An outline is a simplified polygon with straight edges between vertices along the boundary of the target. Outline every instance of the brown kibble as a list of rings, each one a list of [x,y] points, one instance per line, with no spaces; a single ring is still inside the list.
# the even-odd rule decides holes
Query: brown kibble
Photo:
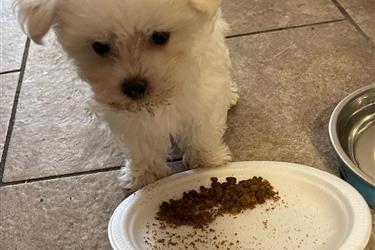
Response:
[[[226,177],[226,181],[230,184],[235,184],[236,182],[236,178],[234,177]]]
[[[226,182],[220,183],[217,177],[211,177],[211,187],[207,188],[203,186],[199,187],[199,191],[191,190],[183,193],[182,198],[177,200],[171,199],[167,202],[163,201],[159,208],[156,219],[176,227],[182,225],[189,225],[195,228],[203,228],[216,219],[216,217],[225,214],[237,214],[247,209],[252,209],[258,204],[264,203],[268,199],[276,200],[278,196],[269,182],[261,177],[256,177],[246,180],[241,180],[238,184],[235,177],[226,177]]]
[[[216,177],[211,177],[210,180],[211,178],[211,182],[217,182],[218,180],[218,178]]]
[[[221,231],[216,231],[208,225],[218,217],[226,214],[230,214],[232,218],[236,218],[236,214],[240,213],[247,209],[253,209],[256,205],[264,202],[267,200],[275,201],[279,199],[278,193],[274,191],[270,183],[261,177],[255,177],[237,182],[236,177],[227,177],[224,182],[219,182],[217,177],[211,177],[211,183],[210,187],[201,186],[198,190],[190,190],[183,192],[181,199],[169,199],[169,201],[163,201],[156,216],[158,223],[146,223],[146,232],[152,239],[143,237],[146,245],[153,249],[167,249],[177,245],[182,249],[199,249],[201,245],[213,244],[211,248],[224,249],[230,249],[235,243],[240,244],[239,240],[231,242],[231,237],[227,238]],[[181,236],[177,234],[166,231],[167,227],[176,228],[182,225],[192,226],[193,230]],[[164,236],[160,237],[157,232],[164,231]],[[271,207],[267,211],[276,208],[275,204]],[[267,227],[267,221],[263,221],[264,226]],[[232,233],[237,236],[237,232]],[[209,238],[207,234],[212,234]]]

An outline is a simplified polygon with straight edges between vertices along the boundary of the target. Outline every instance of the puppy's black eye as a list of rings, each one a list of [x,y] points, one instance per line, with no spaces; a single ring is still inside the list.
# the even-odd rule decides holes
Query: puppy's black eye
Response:
[[[168,32],[153,32],[152,37],[152,42],[157,45],[163,45],[167,43],[169,39],[170,35],[170,33]]]
[[[101,55],[103,55],[107,54],[110,50],[110,45],[105,43],[99,42],[94,42],[92,45],[93,50],[98,54]]]

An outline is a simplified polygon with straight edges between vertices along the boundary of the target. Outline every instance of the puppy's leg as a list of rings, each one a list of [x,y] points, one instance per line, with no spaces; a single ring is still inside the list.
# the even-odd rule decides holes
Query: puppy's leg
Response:
[[[223,141],[223,136],[225,131],[226,113],[219,119],[208,119],[205,121],[200,121],[195,123],[185,136],[186,136],[185,145],[185,153],[183,159],[184,164],[191,168],[204,167],[214,167],[222,165],[232,160],[230,149],[227,146]]]
[[[170,169],[166,163],[166,159],[169,146],[169,141],[160,140],[151,142],[148,142],[146,138],[145,140],[130,144],[132,145],[127,144],[127,150],[128,159],[126,159],[124,167],[121,170],[121,176],[119,177],[121,184],[124,188],[132,190],[136,190],[146,185],[154,182],[157,180],[167,176],[170,174]]]
[[[134,191],[139,189],[146,185],[154,182],[159,179],[163,178],[170,175],[170,170],[165,161],[164,158],[162,162],[157,160],[153,161],[142,160],[138,161],[133,159],[128,159],[125,162],[125,166],[121,170],[121,174],[119,178],[121,182],[120,184],[126,189],[132,190]]]
[[[127,189],[135,190],[166,176],[170,174],[170,170],[166,163],[166,158],[170,148],[170,142],[169,131],[165,129],[157,129],[158,127],[165,128],[162,123],[165,119],[156,120],[155,117],[147,113],[132,114],[124,112],[120,112],[93,100],[87,102],[90,112],[101,119],[103,127],[108,127],[114,139],[125,154],[126,158],[124,166],[121,170],[121,176],[120,178],[122,186]]]

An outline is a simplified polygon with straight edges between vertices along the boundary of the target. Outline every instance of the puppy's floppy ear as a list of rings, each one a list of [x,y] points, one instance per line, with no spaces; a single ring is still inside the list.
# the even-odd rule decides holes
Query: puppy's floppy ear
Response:
[[[59,0],[15,0],[13,7],[15,10],[20,24],[25,33],[36,43],[41,44],[41,40],[55,22],[56,21],[55,14],[56,14],[57,2]]]
[[[213,17],[216,13],[220,5],[220,0],[189,0],[190,5],[197,10],[203,13],[208,15],[209,17]]]

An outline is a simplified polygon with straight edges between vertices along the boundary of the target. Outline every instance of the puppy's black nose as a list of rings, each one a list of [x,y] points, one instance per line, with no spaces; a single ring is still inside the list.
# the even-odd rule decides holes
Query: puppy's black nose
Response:
[[[132,78],[125,80],[121,86],[121,89],[124,94],[133,99],[138,99],[143,97],[147,88],[148,83],[147,80],[140,78]]]

